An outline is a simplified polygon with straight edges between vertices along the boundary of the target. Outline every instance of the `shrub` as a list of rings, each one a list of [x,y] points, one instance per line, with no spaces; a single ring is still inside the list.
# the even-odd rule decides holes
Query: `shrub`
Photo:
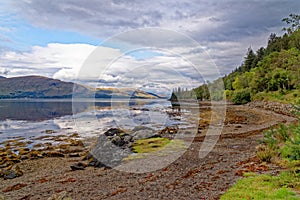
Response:
[[[232,102],[235,104],[245,104],[251,101],[251,94],[249,89],[240,89],[242,90],[238,90],[234,91],[234,92],[232,96]]]

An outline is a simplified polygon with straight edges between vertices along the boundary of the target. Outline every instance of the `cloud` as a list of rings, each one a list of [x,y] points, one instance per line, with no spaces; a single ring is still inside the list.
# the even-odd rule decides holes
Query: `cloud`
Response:
[[[4,74],[10,77],[12,76],[27,75],[37,74],[56,78],[60,78],[64,79],[66,77],[58,76],[64,74],[61,72],[72,71],[76,71],[82,64],[84,60],[96,47],[91,45],[83,44],[65,44],[51,43],[45,47],[37,46],[33,46],[30,52],[4,51],[0,53],[0,57],[1,61],[0,66],[2,72],[6,72]]]
[[[130,1],[118,0],[66,0],[62,1],[52,0],[20,0],[11,2],[11,10],[13,10],[31,23],[39,27],[72,31],[79,32],[85,35],[91,35],[100,38],[106,38],[122,32],[138,28],[153,27],[158,27],[178,31],[191,37],[201,44],[209,49],[212,57],[221,60],[216,60],[216,62],[222,70],[227,73],[240,64],[242,57],[248,46],[258,47],[265,44],[266,38],[261,39],[272,32],[276,32],[280,31],[283,24],[279,21],[291,12],[300,13],[300,1],[288,0],[266,0],[262,1],[256,0],[248,1],[244,0],[240,1],[236,0],[212,1],[202,0],[172,0],[160,1],[134,0]],[[152,38],[157,38],[157,43],[165,39],[163,35],[152,35],[149,33],[137,41],[137,35],[132,35],[132,41],[127,34],[126,41],[143,42],[143,39]],[[222,44],[231,44],[226,50],[219,45]],[[167,44],[172,45],[172,40]],[[259,37],[257,41],[252,39]]]
[[[21,52],[7,51],[0,54],[1,63],[0,64],[0,74],[9,77],[23,75],[42,75],[68,81],[75,81],[91,85],[97,87],[115,87],[145,89],[153,92],[168,93],[175,87],[181,87],[192,88],[197,86],[202,83],[205,78],[215,75],[217,73],[211,65],[206,62],[206,58],[202,51],[193,51],[182,48],[181,52],[186,55],[183,57],[178,54],[173,54],[169,51],[164,51],[160,49],[158,52],[151,50],[156,56],[139,59],[130,54],[124,54],[118,49],[101,46],[97,47],[92,45],[82,44],[64,44],[52,43],[44,47],[38,46],[34,46],[30,52]],[[200,58],[203,65],[196,69],[188,59],[194,57]],[[144,52],[148,50],[140,49]]]
[[[218,1],[196,0],[173,0],[159,1],[135,0],[130,1],[114,0],[68,0],[62,1],[42,0],[33,0],[29,1],[22,0],[14,1],[11,5],[24,17],[39,26],[80,31],[84,33],[88,32],[94,35],[107,37],[120,32],[136,28],[151,27],[162,27],[184,32],[189,33],[194,36],[199,35],[204,39],[209,36],[212,39],[228,37],[232,39],[237,37],[242,37],[258,33],[267,29],[278,25],[281,18],[287,16],[291,11],[298,12],[300,5],[299,1],[289,0],[283,1],[279,0],[251,1],[241,0],[243,1],[232,0]],[[213,30],[218,31],[212,34]]]

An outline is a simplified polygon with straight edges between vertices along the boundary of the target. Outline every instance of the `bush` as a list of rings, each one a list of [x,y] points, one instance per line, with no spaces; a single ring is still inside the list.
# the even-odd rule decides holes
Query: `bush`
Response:
[[[250,90],[248,89],[240,89],[242,90],[238,90],[234,91],[232,98],[232,102],[235,104],[245,104],[251,101],[251,97]]]

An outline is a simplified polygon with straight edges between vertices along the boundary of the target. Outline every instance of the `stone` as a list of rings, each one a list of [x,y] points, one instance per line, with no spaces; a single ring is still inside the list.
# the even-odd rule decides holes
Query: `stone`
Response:
[[[78,153],[71,153],[70,152],[69,157],[80,157],[80,154]]]
[[[56,132],[53,130],[46,130],[45,133],[48,134],[52,134]]]
[[[14,179],[14,178],[18,177],[18,173],[17,172],[13,170],[10,170],[6,172],[3,177],[5,178],[3,179]]]
[[[44,152],[43,155],[43,156],[50,157],[64,157],[64,154],[56,151],[52,151],[48,152]]]
[[[63,191],[57,194],[54,194],[50,197],[46,200],[72,200],[72,199],[68,194],[66,191]]]
[[[120,130],[122,129],[114,128],[112,128],[110,129],[103,134],[106,136],[114,136],[124,132],[125,131]]]
[[[83,170],[88,166],[86,164],[79,162],[70,166],[73,171],[78,170]]]
[[[134,142],[136,140],[150,138],[154,136],[155,135],[157,134],[153,131],[155,130],[146,129],[144,130],[140,130],[133,133],[133,138]]]
[[[141,130],[150,130],[154,131],[154,130],[148,127],[144,126],[136,126],[135,128],[134,126],[134,130],[133,128],[131,132],[133,133]]]

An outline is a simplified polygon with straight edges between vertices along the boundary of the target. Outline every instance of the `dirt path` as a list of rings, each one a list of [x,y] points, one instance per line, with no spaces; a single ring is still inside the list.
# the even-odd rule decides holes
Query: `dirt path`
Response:
[[[20,167],[24,172],[23,176],[10,180],[6,180],[0,179],[0,200],[2,195],[9,199],[46,199],[55,194],[65,191],[73,199],[79,200],[86,199],[219,199],[220,195],[225,192],[228,188],[240,178],[239,174],[242,170],[255,163],[255,148],[258,143],[258,139],[262,138],[261,130],[265,129],[280,122],[286,122],[294,120],[293,118],[258,109],[250,109],[245,106],[229,106],[227,112],[227,116],[221,138],[211,152],[205,158],[200,159],[198,155],[203,139],[204,130],[198,134],[194,141],[185,154],[168,166],[158,171],[140,174],[122,172],[115,170],[106,170],[99,168],[88,167],[84,170],[71,171],[70,166],[73,163],[78,162],[81,158],[46,158],[34,160],[27,160],[20,163]],[[271,166],[258,166],[256,170],[263,170]]]

